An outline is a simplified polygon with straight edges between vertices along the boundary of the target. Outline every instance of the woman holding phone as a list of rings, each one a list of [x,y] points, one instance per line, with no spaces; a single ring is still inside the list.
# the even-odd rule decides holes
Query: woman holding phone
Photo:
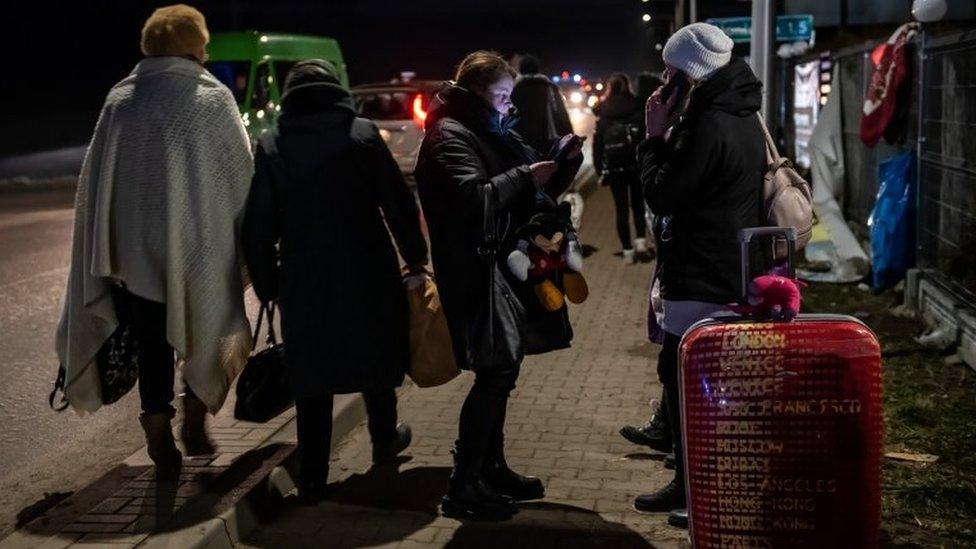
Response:
[[[658,374],[664,388],[674,443],[676,477],[660,491],[636,497],[635,508],[642,511],[672,511],[686,507],[678,377],[678,348],[682,335],[693,323],[727,309],[726,304],[737,301],[740,278],[737,234],[740,229],[760,224],[761,187],[766,167],[765,142],[757,113],[761,105],[762,85],[745,62],[731,56],[733,41],[715,26],[697,22],[680,29],[667,42],[662,55],[668,68],[665,85],[651,96],[646,105],[646,138],[638,147],[638,162],[646,201],[654,214],[663,219],[658,231],[661,292],[664,306],[663,328],[666,334],[658,363]]]
[[[445,515],[467,518],[509,518],[517,509],[513,501],[541,498],[545,492],[540,480],[512,472],[505,461],[503,429],[508,398],[518,377],[524,338],[528,337],[526,316],[509,313],[523,306],[511,300],[515,293],[501,274],[509,238],[538,208],[537,204],[556,198],[571,182],[582,161],[579,144],[570,145],[566,162],[539,161],[539,156],[513,129],[511,93],[516,75],[506,61],[493,52],[479,51],[467,55],[458,68],[456,79],[438,92],[426,121],[426,133],[415,172],[423,211],[429,228],[433,266],[459,365],[475,372],[475,381],[462,407],[454,455],[455,465],[441,509]],[[493,331],[515,339],[516,355],[501,362],[494,349],[479,344],[485,331],[480,323],[487,308],[498,321]],[[500,250],[493,256],[502,260],[486,259],[486,192],[497,221]]]

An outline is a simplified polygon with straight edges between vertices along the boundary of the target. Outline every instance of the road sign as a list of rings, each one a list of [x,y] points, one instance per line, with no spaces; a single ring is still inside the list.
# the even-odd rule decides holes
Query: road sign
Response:
[[[812,15],[786,15],[776,17],[776,41],[781,42],[810,41],[814,27]],[[711,18],[704,21],[720,28],[737,43],[749,42],[751,38],[751,17],[731,17],[727,18]]]

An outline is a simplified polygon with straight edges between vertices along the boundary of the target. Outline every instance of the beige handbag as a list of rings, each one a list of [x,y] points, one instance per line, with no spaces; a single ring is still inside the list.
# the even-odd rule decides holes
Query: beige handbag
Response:
[[[796,250],[802,249],[811,238],[814,218],[810,185],[796,172],[789,159],[779,156],[774,142],[761,116],[757,115],[766,140],[767,170],[764,179],[764,205],[767,225],[778,227],[793,227],[796,231]],[[775,256],[777,260],[785,259],[787,252],[787,243],[783,240],[777,239],[775,246]]]
[[[444,384],[456,377],[460,372],[455,356],[446,317],[440,302],[436,284],[429,276],[423,285],[407,290],[410,312],[410,347],[411,357],[409,375],[418,387],[432,387]]]

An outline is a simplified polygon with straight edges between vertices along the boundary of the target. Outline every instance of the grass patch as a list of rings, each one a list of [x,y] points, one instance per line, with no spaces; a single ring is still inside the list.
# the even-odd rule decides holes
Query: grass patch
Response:
[[[892,308],[901,303],[901,296],[891,292],[875,295],[851,285],[814,284],[804,290],[804,311],[848,314],[858,316],[875,331],[882,344],[885,419],[886,423],[885,451],[905,451],[938,455],[940,460],[931,464],[916,464],[885,459],[883,467],[883,541],[888,547],[956,547],[976,545],[976,374],[967,365],[948,365],[940,352],[920,346],[914,339],[925,328],[919,320],[893,315]]]

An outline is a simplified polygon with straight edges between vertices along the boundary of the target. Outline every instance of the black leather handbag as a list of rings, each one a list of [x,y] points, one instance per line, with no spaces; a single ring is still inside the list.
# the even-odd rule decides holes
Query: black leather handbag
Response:
[[[496,258],[501,239],[498,234],[495,206],[495,187],[491,183],[481,186],[484,216],[482,241],[477,252],[488,270],[488,286],[485,300],[481,302],[469,327],[466,356],[469,368],[476,371],[486,370],[502,372],[519,367],[524,356],[523,342],[524,308],[499,270]]]
[[[132,324],[132,312],[129,297],[125,293],[125,286],[113,286],[112,291],[118,325],[112,334],[99,349],[95,358],[95,366],[98,373],[102,405],[113,404],[127,394],[137,384],[139,369],[139,342]],[[48,401],[52,409],[61,412],[69,406],[63,395],[66,381],[64,365],[59,365],[58,375]],[[60,401],[56,406],[55,401],[59,391],[63,394]]]
[[[284,360],[284,345],[278,342],[274,327],[274,315],[277,304],[273,303],[261,305],[253,339],[253,345],[256,349],[263,319],[267,315],[268,323],[267,347],[252,355],[247,362],[237,382],[234,415],[237,420],[259,423],[267,422],[294,405],[294,397],[287,378]]]

